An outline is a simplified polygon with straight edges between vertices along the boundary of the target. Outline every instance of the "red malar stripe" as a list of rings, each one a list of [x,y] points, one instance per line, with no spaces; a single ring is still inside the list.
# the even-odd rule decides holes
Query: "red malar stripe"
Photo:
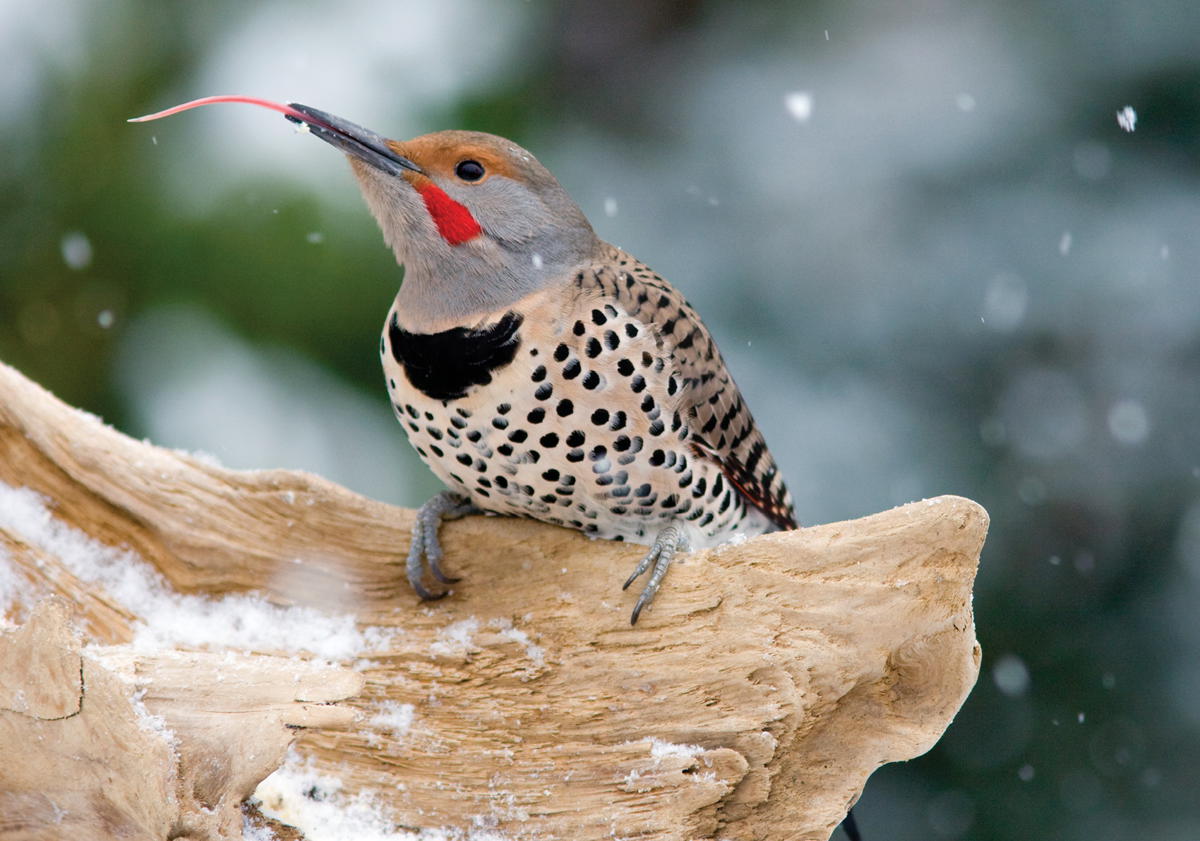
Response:
[[[482,233],[482,229],[466,207],[454,200],[434,184],[426,183],[418,188],[426,207],[443,239],[451,245],[458,245],[474,238]]]

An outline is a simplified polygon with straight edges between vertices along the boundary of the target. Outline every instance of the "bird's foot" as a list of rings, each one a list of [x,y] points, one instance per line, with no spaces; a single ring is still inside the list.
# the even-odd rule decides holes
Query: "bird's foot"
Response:
[[[684,537],[682,524],[675,521],[660,531],[650,549],[621,588],[626,589],[641,575],[653,567],[649,578],[635,606],[631,616],[631,625],[636,623],[642,610],[653,600],[676,553],[681,549],[686,550],[686,541]]]
[[[452,584],[460,579],[444,574],[440,566],[443,554],[438,535],[440,526],[443,521],[456,519],[480,511],[464,495],[444,490],[429,500],[417,510],[410,547],[406,562],[406,570],[409,583],[422,600],[439,599],[447,595],[448,590],[434,593],[424,587],[422,581],[426,564],[431,575],[441,584]]]

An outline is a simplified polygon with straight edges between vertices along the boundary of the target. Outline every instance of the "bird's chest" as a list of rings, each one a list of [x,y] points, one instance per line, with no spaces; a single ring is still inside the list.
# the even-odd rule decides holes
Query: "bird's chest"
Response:
[[[552,308],[506,314],[483,328],[414,338],[403,333],[389,314],[381,355],[394,410],[419,455],[450,488],[467,495],[483,509],[537,518],[605,537],[650,540],[666,521],[695,515],[707,530],[742,515],[738,495],[718,480],[719,471],[691,451],[687,424],[679,409],[679,384],[657,336],[615,306],[603,303],[566,312]]]

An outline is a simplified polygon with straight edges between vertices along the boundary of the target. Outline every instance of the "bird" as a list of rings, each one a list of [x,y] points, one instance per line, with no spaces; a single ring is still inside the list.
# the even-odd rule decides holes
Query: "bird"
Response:
[[[581,531],[593,537],[645,544],[649,547],[622,588],[649,572],[631,613],[631,625],[654,599],[673,559],[683,550],[715,546],[734,537],[798,528],[792,497],[750,411],[702,318],[674,286],[630,254],[599,239],[585,215],[553,175],[528,151],[502,136],[450,129],[399,142],[314,107],[242,96],[209,96],[130,121],[140,122],[219,102],[240,102],[269,108],[346,154],[364,199],[405,274],[386,319],[378,348],[393,412],[419,456],[447,487],[418,509],[406,562],[407,581],[422,600],[439,599],[449,592],[425,587],[426,573],[444,587],[458,581],[442,569],[441,523],[480,512],[530,518]],[[840,824],[850,841],[862,841],[852,810]]]
[[[630,541],[649,547],[623,586],[649,573],[629,617],[633,625],[658,592],[673,559],[686,550],[715,546],[733,537],[797,528],[793,502],[766,442],[704,322],[675,286],[627,252],[600,239],[576,202],[534,155],[510,140],[480,131],[446,130],[399,142],[313,107],[234,95],[198,99],[136,120],[154,119],[215,102],[241,102],[271,108],[347,155],[363,197],[403,270],[403,280],[386,318],[378,350],[393,411],[420,458],[447,487],[419,508],[405,565],[411,588],[423,599],[440,598],[457,579],[445,573],[439,532],[442,522],[479,512],[530,518],[577,530],[595,538]]]

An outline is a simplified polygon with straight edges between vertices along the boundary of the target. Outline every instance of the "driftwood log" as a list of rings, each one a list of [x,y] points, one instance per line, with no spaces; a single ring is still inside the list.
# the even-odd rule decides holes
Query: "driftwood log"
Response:
[[[976,679],[981,654],[974,633],[970,593],[987,526],[986,512],[966,499],[942,496],[857,520],[768,535],[692,555],[672,568],[662,593],[634,628],[627,623],[634,595],[617,589],[642,550],[527,521],[472,516],[443,528],[448,568],[464,577],[449,599],[421,605],[408,589],[401,564],[414,513],[365,499],[316,476],[286,471],[237,472],[125,437],[0,364],[0,487],[30,489],[45,499],[55,523],[126,552],[123,563],[154,567],[174,592],[217,599],[254,590],[276,605],[352,615],[376,642],[335,665],[289,651],[182,651],[138,641],[148,619],[58,559],[12,518],[0,521],[0,586],[8,581],[8,620],[26,623],[0,636],[0,838],[242,838],[241,802],[280,761],[293,737],[297,755],[342,783],[342,796],[369,791],[395,831],[442,828],[514,838],[825,839],[832,832],[874,768],[927,752],[947,727]],[[387,703],[409,705],[407,727],[377,723]],[[84,635],[84,648],[69,630],[68,613]]]

